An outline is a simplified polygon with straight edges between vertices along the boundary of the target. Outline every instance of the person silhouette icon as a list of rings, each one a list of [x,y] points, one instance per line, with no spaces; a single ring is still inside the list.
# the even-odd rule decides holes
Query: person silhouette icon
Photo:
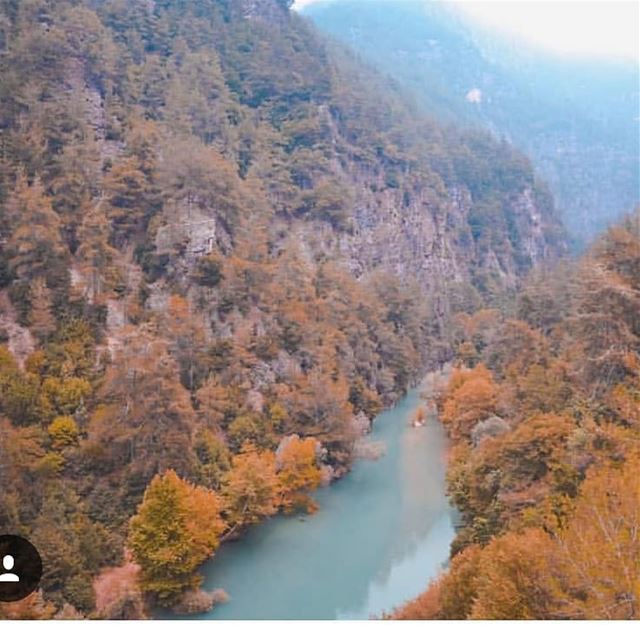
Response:
[[[5,555],[3,558],[2,563],[5,573],[0,574],[0,582],[20,582],[19,576],[13,573],[10,573],[14,566],[14,557],[10,555]]]
[[[16,535],[4,534],[0,536],[0,611],[2,607],[2,603],[18,602],[26,598],[38,588],[42,577],[43,569],[42,559],[34,545],[26,539]],[[4,640],[4,636],[0,636],[1,640]]]

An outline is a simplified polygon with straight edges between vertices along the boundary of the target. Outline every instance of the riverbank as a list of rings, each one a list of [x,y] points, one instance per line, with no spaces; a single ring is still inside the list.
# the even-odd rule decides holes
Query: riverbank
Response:
[[[410,419],[423,401],[417,388],[410,392],[392,408],[375,418],[372,434],[365,439],[383,444],[386,453],[377,460],[357,459],[351,472],[338,482],[317,491],[314,497],[319,506],[318,513],[303,518],[279,516],[250,530],[241,540],[223,546],[203,568],[206,591],[223,588],[231,599],[207,613],[189,619],[361,619],[381,615],[420,593],[448,560],[449,546],[454,534],[451,509],[445,495],[446,440],[441,426],[434,415],[429,415],[425,427],[410,429]]]

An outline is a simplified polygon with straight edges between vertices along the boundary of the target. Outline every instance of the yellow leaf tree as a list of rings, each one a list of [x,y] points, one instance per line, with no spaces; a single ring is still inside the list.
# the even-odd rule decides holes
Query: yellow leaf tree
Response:
[[[220,500],[214,492],[191,484],[179,478],[175,472],[171,470],[154,478],[147,489],[136,514],[130,521],[128,544],[136,562],[141,566],[140,583],[143,590],[154,598],[159,604],[168,606],[177,602],[186,590],[198,587],[203,579],[195,571],[217,548],[224,525],[220,515]]]
[[[284,440],[278,451],[276,462],[282,493],[282,505],[286,512],[298,509],[305,509],[309,512],[315,511],[317,506],[308,493],[315,490],[319,485],[321,480],[321,473],[318,464],[318,454],[319,442],[314,438],[300,439],[296,434]]]

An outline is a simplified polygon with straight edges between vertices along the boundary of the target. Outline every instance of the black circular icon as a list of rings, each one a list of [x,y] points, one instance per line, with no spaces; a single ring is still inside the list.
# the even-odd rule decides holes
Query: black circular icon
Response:
[[[32,593],[37,587],[41,579],[43,567],[41,558],[36,548],[27,540],[19,536],[9,535],[0,535],[0,602],[15,602],[23,599]]]

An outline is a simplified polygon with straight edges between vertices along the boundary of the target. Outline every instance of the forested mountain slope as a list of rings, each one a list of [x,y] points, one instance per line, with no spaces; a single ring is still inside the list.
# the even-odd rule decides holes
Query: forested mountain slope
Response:
[[[462,515],[449,570],[420,597],[397,612],[399,618],[487,619],[640,619],[640,537],[640,245],[640,210],[605,234],[579,262],[532,275],[518,299],[517,311],[510,316],[493,309],[457,316],[458,367],[440,396],[439,409],[453,443],[448,474],[449,495]]]
[[[6,617],[143,616],[141,593],[129,584],[116,590],[114,573],[98,576],[104,568],[122,564],[125,545],[138,561],[145,602],[174,605],[200,584],[195,569],[224,540],[281,509],[312,508],[306,492],[348,470],[355,441],[382,406],[393,401],[432,364],[450,356],[449,316],[500,301],[532,266],[564,252],[563,233],[547,190],[537,181],[525,156],[483,134],[463,134],[425,119],[378,76],[326,41],[277,0],[55,0],[0,0],[0,485],[0,528],[29,535],[45,557],[44,591],[25,603],[0,608]],[[138,569],[126,564],[117,576],[133,576]],[[162,545],[174,540],[173,554]]]
[[[583,247],[610,224],[634,208],[640,199],[638,120],[638,65],[632,61],[561,56],[540,50],[502,33],[491,32],[448,3],[423,0],[328,0],[307,6],[304,11],[319,28],[352,47],[369,61],[411,90],[430,113],[450,121],[481,127],[507,138],[531,157],[535,167],[551,187],[563,219],[576,244]]]

